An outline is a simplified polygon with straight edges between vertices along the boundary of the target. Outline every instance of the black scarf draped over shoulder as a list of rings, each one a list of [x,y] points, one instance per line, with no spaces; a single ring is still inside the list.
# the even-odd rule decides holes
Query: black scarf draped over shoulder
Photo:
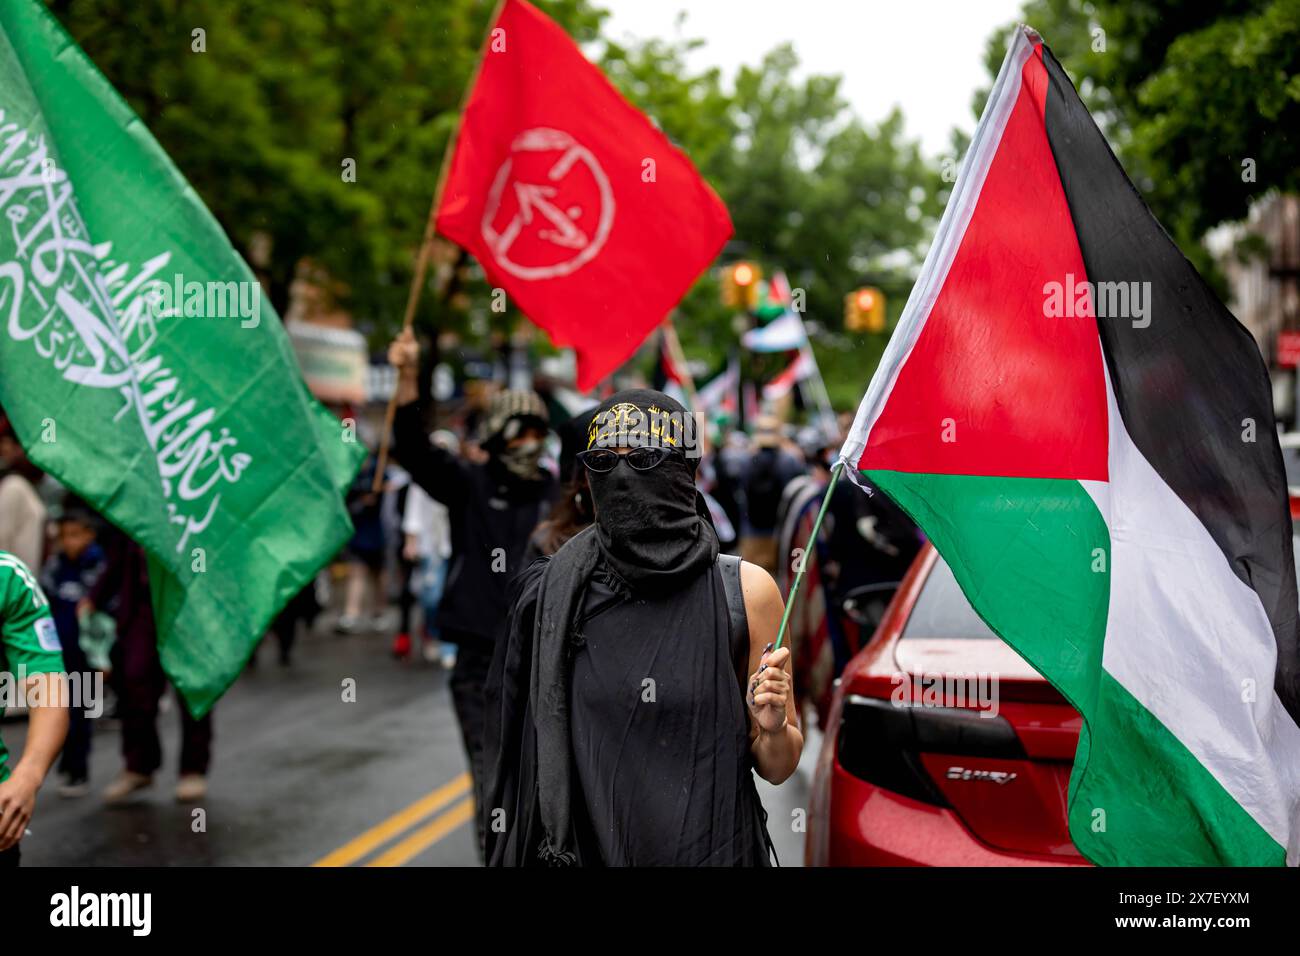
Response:
[[[579,865],[585,862],[572,826],[572,773],[569,742],[568,665],[568,633],[582,606],[587,581],[596,567],[600,552],[594,528],[589,527],[569,540],[554,556],[538,559],[513,582],[510,598],[511,609],[506,633],[497,646],[486,687],[485,782],[484,831],[486,838],[485,857],[489,866]]]
[[[571,539],[554,557],[537,561],[516,580],[508,629],[498,646],[487,686],[484,829],[489,866],[641,865],[769,865],[764,814],[754,786],[744,704],[731,653],[726,599],[715,563],[700,569],[678,593],[608,603],[609,586],[621,583],[603,559],[592,528]],[[631,674],[632,684],[652,672],[667,696],[651,707],[637,703],[637,687],[620,685],[618,675]],[[573,697],[575,660],[598,655],[579,669],[587,678],[581,701]],[[676,754],[662,749],[664,734],[683,748]],[[652,818],[661,821],[654,835],[641,832]],[[600,717],[610,705],[620,710],[611,722]],[[575,752],[575,736],[585,744]],[[622,834],[612,846],[609,834]]]
[[[624,462],[607,471],[588,475],[597,522],[565,543],[552,558],[538,560],[513,582],[507,633],[498,644],[486,688],[484,832],[488,865],[565,865],[602,863],[577,778],[616,783],[620,772],[607,761],[574,766],[572,681],[575,653],[607,652],[626,662],[657,648],[672,686],[692,689],[673,698],[673,706],[651,714],[635,710],[636,696],[609,679],[588,685],[581,704],[603,701],[626,712],[628,734],[616,741],[588,741],[600,754],[653,745],[658,716],[684,730],[714,736],[713,746],[672,756],[653,771],[656,781],[680,778],[703,845],[713,839],[709,819],[723,820],[722,831],[748,834],[751,811],[761,813],[749,768],[746,716],[738,680],[730,664],[728,619],[717,560],[718,539],[694,484],[694,461],[679,453],[648,470],[637,471]],[[649,390],[628,390],[607,398],[592,418],[587,447],[629,447],[660,443],[676,451],[690,450],[690,418],[672,398]],[[597,573],[637,607],[584,619],[589,588]],[[635,825],[637,807],[599,804],[603,828]],[[730,851],[725,845],[721,853],[680,854],[703,863],[721,859]],[[716,785],[693,791],[688,781],[701,773]]]

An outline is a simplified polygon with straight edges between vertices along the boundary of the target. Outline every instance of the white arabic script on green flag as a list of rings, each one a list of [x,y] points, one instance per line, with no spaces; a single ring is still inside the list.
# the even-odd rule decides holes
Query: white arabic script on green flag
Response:
[[[133,112],[38,1],[6,0],[0,7],[0,400],[33,461],[82,496],[147,549],[162,664],[194,713],[203,714],[236,677],[271,619],[352,533],[342,496],[365,452],[306,390],[285,332],[251,273],[208,210]]]

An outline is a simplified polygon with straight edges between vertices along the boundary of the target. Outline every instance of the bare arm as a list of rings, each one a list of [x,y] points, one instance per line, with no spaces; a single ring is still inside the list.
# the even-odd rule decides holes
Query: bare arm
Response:
[[[793,773],[799,762],[803,746],[794,699],[789,647],[770,651],[776,639],[784,607],[779,589],[769,574],[757,566],[746,562],[741,565],[741,580],[750,635],[749,678],[743,690],[751,718],[750,725],[751,749],[759,775],[773,784],[780,784]]]
[[[0,851],[7,850],[21,840],[32,814],[37,792],[63,745],[69,724],[68,689],[65,675],[58,673],[32,675],[25,685],[29,702],[40,701],[40,706],[33,704],[29,711],[29,731],[21,760],[15,765],[9,778],[0,785]]]

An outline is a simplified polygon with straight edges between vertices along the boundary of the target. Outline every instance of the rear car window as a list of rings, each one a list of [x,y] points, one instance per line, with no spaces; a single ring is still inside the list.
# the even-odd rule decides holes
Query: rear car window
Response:
[[[963,594],[949,566],[940,555],[926,579],[914,608],[903,630],[902,637],[997,639],[993,631],[980,619]]]
[[[939,556],[924,584],[915,606],[902,632],[902,638],[997,638],[978,616],[965,597],[945,560]],[[1293,541],[1298,586],[1300,586],[1300,534],[1294,534]]]

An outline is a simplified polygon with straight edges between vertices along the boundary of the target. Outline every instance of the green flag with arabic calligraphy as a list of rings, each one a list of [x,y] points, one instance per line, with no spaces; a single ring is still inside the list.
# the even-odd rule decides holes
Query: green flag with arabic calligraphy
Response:
[[[352,529],[342,497],[365,452],[306,389],[286,334],[254,277],[192,188],[114,89],[38,1],[6,0],[0,7],[0,400],[32,460],[96,507],[146,549],[162,665],[196,715],[205,713],[239,673],[270,620],[348,538]]]

